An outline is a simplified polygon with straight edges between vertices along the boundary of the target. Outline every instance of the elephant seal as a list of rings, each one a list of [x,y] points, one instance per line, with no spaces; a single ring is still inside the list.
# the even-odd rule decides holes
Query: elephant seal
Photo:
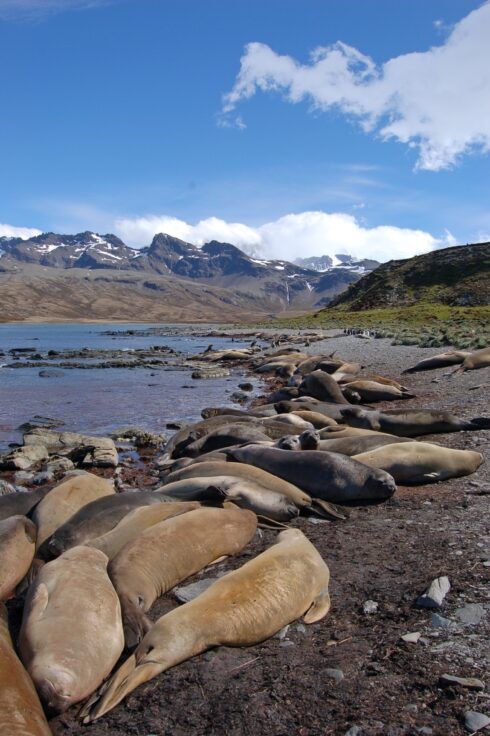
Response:
[[[36,507],[33,513],[32,517],[37,527],[37,549],[60,526],[81,508],[95,499],[114,494],[114,486],[106,480],[95,475],[87,473],[82,475],[74,476],[54,487]]]
[[[151,627],[151,623],[144,614],[160,596],[187,578],[223,557],[238,554],[253,537],[257,528],[257,517],[253,512],[235,508],[220,509],[210,508],[201,508],[152,526],[123,548],[110,563],[109,575],[120,598],[126,647],[131,648],[137,645]]]
[[[467,351],[448,351],[419,361],[416,365],[402,371],[403,374],[408,374],[423,371],[431,370],[443,367],[446,367],[462,363],[467,357],[471,355],[471,352]]]
[[[16,516],[18,515],[27,516],[42,499],[50,492],[51,488],[43,487],[32,491],[11,493],[0,496],[0,521],[6,519],[11,516]]]
[[[275,409],[278,414],[288,413],[295,411],[305,411],[318,413],[336,421],[336,422],[343,421],[341,412],[343,408],[347,406],[347,403],[339,404],[327,402],[320,402],[310,397],[305,396],[297,400],[285,401],[281,401],[274,404]]]
[[[297,414],[288,413],[286,414],[279,414],[272,418],[266,418],[261,421],[261,424],[267,426],[271,424],[279,423],[288,425],[289,429],[291,427],[297,428],[299,431],[310,430],[314,428],[312,423],[306,420]]]
[[[313,426],[314,429],[322,429],[328,426],[336,426],[337,422],[333,419],[321,413],[313,411],[307,411],[295,410],[287,414],[279,414],[278,417],[297,416]]]
[[[396,489],[393,477],[383,470],[373,469],[371,473],[366,473],[366,466],[344,455],[321,451],[289,451],[257,445],[251,445],[233,450],[228,450],[230,457],[237,462],[243,462],[263,469],[298,486],[313,497],[340,504],[347,502],[363,500],[383,500],[392,496]]]
[[[365,410],[359,407],[347,407],[341,410],[342,416],[345,423],[355,427],[366,428],[399,436],[412,437],[436,433],[445,433],[458,431],[490,428],[490,418],[483,417],[470,420],[465,420],[457,417],[448,411],[415,409],[411,410],[399,409],[392,411]]]
[[[161,503],[167,500],[165,495],[150,491],[143,491],[137,492],[129,491],[100,498],[82,507],[54,532],[38,550],[46,558],[56,557],[70,548],[83,544],[88,540],[99,536],[113,529],[126,514],[138,507]]]
[[[35,553],[36,531],[35,524],[24,516],[13,516],[0,522],[0,601],[7,599],[12,593],[17,585],[26,575],[31,565]]]
[[[184,501],[194,500],[203,502],[228,501],[241,508],[251,510],[257,515],[266,519],[281,522],[287,522],[299,514],[299,509],[287,496],[268,489],[249,479],[223,475],[221,476],[193,477],[176,481],[163,486],[161,491],[169,497]]]
[[[337,439],[351,437],[372,436],[376,436],[384,438],[388,437],[392,437],[392,443],[396,442],[397,438],[396,435],[391,435],[385,432],[353,427],[343,424],[339,424],[339,425],[327,427],[319,431],[321,440]]]
[[[60,712],[92,694],[115,665],[124,648],[124,638],[119,600],[107,574],[108,558],[97,549],[81,546],[69,550],[58,559],[48,563],[40,570],[27,594],[19,640],[19,646],[21,657],[43,701],[48,707]]]
[[[86,546],[95,547],[104,553],[111,561],[124,546],[132,541],[141,533],[150,527],[169,518],[200,508],[201,504],[197,500],[189,502],[171,502],[154,504],[137,508],[130,512],[110,531],[100,536],[85,542]]]
[[[384,435],[380,433],[373,433],[369,435],[360,435],[348,436],[336,439],[326,439],[320,440],[318,449],[322,451],[335,452],[352,457],[352,456],[381,447],[401,442],[410,442],[411,438],[398,437],[391,435]]]
[[[312,498],[298,487],[260,468],[243,463],[231,462],[205,462],[192,465],[168,475],[165,479],[161,490],[164,491],[168,484],[184,479],[210,477],[223,475],[235,477],[254,482],[264,488],[287,497],[299,508],[310,508]]]
[[[399,389],[395,386],[383,384],[369,380],[357,380],[344,384],[343,389],[344,394],[349,400],[356,396],[362,402],[390,401],[395,400],[415,398],[415,394]]]
[[[383,469],[392,475],[397,483],[406,484],[421,484],[441,481],[450,478],[468,475],[476,471],[483,460],[483,456],[476,451],[452,449],[429,443],[417,441],[385,446],[353,456],[353,459],[372,467]]]
[[[254,424],[228,424],[210,432],[205,436],[187,445],[182,451],[182,455],[189,457],[193,457],[234,445],[263,440],[267,441],[270,437],[262,431]]]
[[[6,736],[51,736],[51,731],[46,720],[40,701],[30,677],[16,655],[9,632],[7,610],[4,604],[0,602],[0,732]]]
[[[299,387],[300,394],[313,397],[321,401],[329,402],[337,404],[347,404],[349,403],[343,394],[337,382],[327,373],[321,370],[316,370],[304,376],[303,380]]]
[[[195,599],[175,609],[158,620],[144,638],[134,653],[87,704],[80,713],[85,724],[95,720],[110,710],[139,685],[166,670],[214,646],[251,646],[269,638],[282,628],[302,615],[306,624],[318,621],[328,613],[330,607],[328,567],[310,541],[298,529],[289,529],[280,533],[274,545],[238,569],[225,575]]]
[[[461,373],[469,370],[482,369],[480,368],[490,367],[490,346],[481,350],[475,351],[466,357],[459,368],[453,373]]]
[[[320,433],[314,430],[307,430],[298,435],[292,435],[284,437],[277,441],[274,446],[280,449],[293,450],[297,451],[302,450],[318,450],[320,446]]]

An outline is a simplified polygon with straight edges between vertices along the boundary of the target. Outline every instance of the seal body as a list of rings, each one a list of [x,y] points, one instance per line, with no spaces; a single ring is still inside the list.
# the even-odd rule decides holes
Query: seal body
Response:
[[[472,354],[468,351],[450,351],[440,354],[421,360],[414,366],[403,371],[404,374],[435,369],[460,364],[465,360],[467,356]]]
[[[150,527],[167,519],[201,507],[198,501],[178,502],[161,503],[140,507],[131,511],[110,531],[105,534],[85,542],[87,546],[95,547],[103,552],[109,559],[113,559],[123,546],[132,541],[141,533]]]
[[[86,723],[94,720],[112,708],[137,686],[175,665],[213,646],[249,646],[259,643],[272,636],[284,626],[303,615],[306,623],[312,623],[324,617],[330,608],[328,567],[310,541],[298,529],[288,529],[278,535],[277,543],[239,569],[225,575],[192,601],[177,608],[158,620],[144,638],[134,653],[102,688],[100,694],[91,699],[80,715]]]
[[[367,411],[359,407],[348,407],[342,410],[343,421],[351,426],[385,432],[399,436],[414,437],[427,434],[451,432],[484,428],[490,421],[484,418],[476,420],[465,420],[457,417],[448,411],[415,409],[411,410],[389,410],[384,412],[376,410]]]
[[[396,489],[394,480],[386,471],[371,468],[372,473],[365,473],[366,466],[349,457],[335,453],[320,451],[291,451],[257,445],[250,445],[245,447],[228,451],[234,460],[254,465],[278,476],[300,487],[313,497],[336,503],[364,500],[382,500],[390,497]]]
[[[9,631],[7,611],[5,605],[1,602],[0,610],[0,732],[6,736],[51,736],[51,731],[46,720],[40,701],[33,684],[28,674],[15,653]]]
[[[481,350],[476,351],[467,356],[462,363],[459,369],[456,370],[456,373],[464,372],[468,370],[472,370],[490,367],[490,346]]]
[[[19,639],[21,657],[42,699],[48,707],[60,712],[90,695],[110,672],[123,650],[124,640],[119,600],[107,574],[108,557],[98,550],[87,547],[75,547],[42,568],[28,591]]]
[[[0,496],[0,520],[4,520],[11,516],[17,515],[21,515],[25,516],[29,514],[40,501],[50,492],[50,488],[43,487],[30,492],[19,492],[11,493]]]
[[[86,474],[72,477],[53,488],[36,507],[32,517],[38,529],[37,538],[37,548],[41,545],[53,532],[82,507],[94,500],[114,493],[114,488],[109,482],[92,474]]]
[[[350,399],[352,395],[357,394],[362,402],[381,401],[389,401],[414,398],[415,395],[401,389],[395,386],[381,383],[371,380],[357,380],[344,384],[344,395]]]
[[[301,394],[314,397],[320,401],[332,402],[339,404],[345,404],[349,403],[342,393],[337,382],[327,373],[321,370],[316,370],[304,376],[299,388]]]
[[[476,471],[483,460],[483,456],[475,451],[452,449],[429,443],[417,441],[384,446],[370,451],[355,455],[353,459],[370,466],[383,469],[390,473],[395,479],[397,483],[406,484],[419,484],[436,482],[450,478],[468,475]]]
[[[374,434],[370,435],[360,435],[335,439],[325,439],[320,441],[318,449],[322,451],[334,452],[346,455],[351,457],[386,445],[390,445],[401,442],[411,442],[410,438],[398,437],[392,435]]]
[[[10,596],[19,582],[25,577],[31,565],[35,552],[36,528],[33,522],[23,516],[13,516],[0,522],[0,601],[4,600]]]
[[[152,606],[155,600],[183,580],[220,558],[239,553],[255,534],[258,520],[253,512],[236,509],[201,508],[152,526],[123,548],[110,564],[109,574],[121,601],[125,638],[127,647],[135,646],[151,626],[142,614]]]

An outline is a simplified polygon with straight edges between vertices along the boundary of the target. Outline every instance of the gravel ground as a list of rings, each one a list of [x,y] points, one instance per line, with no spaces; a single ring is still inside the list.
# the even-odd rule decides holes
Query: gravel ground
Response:
[[[76,707],[51,721],[54,736],[81,734],[89,736],[222,736],[350,735],[357,736],[431,734],[435,736],[456,736],[467,733],[463,715],[469,710],[490,714],[490,694],[457,687],[440,687],[439,679],[442,674],[481,678],[488,687],[490,588],[490,530],[488,508],[490,488],[490,431],[476,431],[426,437],[450,447],[479,449],[487,460],[473,476],[432,485],[400,488],[387,504],[354,507],[347,522],[330,522],[302,519],[295,522],[315,544],[331,569],[332,609],[325,619],[308,627],[296,621],[282,635],[252,648],[236,649],[222,647],[192,659],[140,687],[112,712],[90,726],[79,726]],[[447,369],[404,376],[402,382],[417,394],[417,399],[402,403],[408,407],[445,408],[467,418],[489,414],[490,368],[447,378]],[[390,346],[389,341],[341,337],[310,345],[309,353],[337,351],[345,360],[362,362],[368,369],[397,378],[403,369],[437,351],[414,347]],[[452,586],[435,623],[431,612],[412,605],[435,577],[447,575]],[[188,582],[236,568],[271,544],[276,534],[262,530],[244,553],[196,576]],[[177,604],[170,594],[156,604],[150,615],[155,619]],[[410,632],[420,632],[418,643],[405,643],[400,637]],[[375,613],[364,613],[363,604],[370,599],[378,604]]]

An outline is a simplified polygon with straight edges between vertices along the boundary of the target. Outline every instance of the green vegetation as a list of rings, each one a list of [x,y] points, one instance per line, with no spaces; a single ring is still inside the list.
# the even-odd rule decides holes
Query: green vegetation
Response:
[[[443,304],[424,303],[406,307],[373,309],[354,311],[340,306],[322,310],[317,313],[291,318],[278,319],[273,322],[263,323],[259,327],[273,327],[277,329],[324,329],[363,328],[376,330],[378,337],[392,338],[392,344],[439,348],[453,346],[461,349],[470,348],[478,349],[490,345],[490,307],[453,307]]]

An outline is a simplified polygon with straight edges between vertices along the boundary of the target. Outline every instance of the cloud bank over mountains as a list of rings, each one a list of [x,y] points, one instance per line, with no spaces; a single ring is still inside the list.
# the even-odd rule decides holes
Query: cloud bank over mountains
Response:
[[[116,234],[129,244],[141,246],[149,243],[156,233],[164,232],[197,245],[201,245],[213,239],[234,244],[249,254],[265,258],[292,260],[298,257],[340,254],[344,253],[361,258],[372,258],[381,261],[411,257],[438,248],[456,244],[453,236],[447,232],[439,239],[424,231],[390,226],[364,227],[354,216],[344,213],[326,213],[319,210],[293,214],[288,214],[274,221],[255,227],[239,223],[227,222],[216,217],[211,217],[192,224],[171,216],[153,216],[115,220],[114,227]]]
[[[225,95],[220,125],[235,124],[240,128],[245,127],[242,117],[236,115],[236,106],[260,92],[280,92],[288,103],[309,102],[312,110],[325,112],[334,109],[357,121],[365,132],[376,135],[384,141],[395,140],[419,151],[416,168],[437,171],[453,166],[462,156],[477,151],[487,154],[490,149],[490,67],[488,61],[488,39],[490,35],[490,2],[486,2],[455,25],[444,44],[435,46],[424,52],[414,52],[395,57],[380,65],[360,51],[340,41],[330,46],[317,48],[311,54],[309,63],[303,64],[290,56],[281,55],[264,43],[250,43],[245,48],[237,78],[231,91]]]
[[[0,237],[13,237],[25,239],[41,234],[42,231],[35,228],[19,227],[14,226],[0,223]]]

